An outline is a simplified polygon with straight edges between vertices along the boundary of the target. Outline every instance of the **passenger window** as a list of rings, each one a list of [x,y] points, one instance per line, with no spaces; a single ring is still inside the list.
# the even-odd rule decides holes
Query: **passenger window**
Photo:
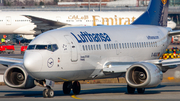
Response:
[[[141,48],[141,43],[139,41],[139,48]]]
[[[109,44],[109,49],[111,49],[111,44]]]
[[[90,47],[90,45],[88,45],[88,49],[91,50]]]
[[[101,50],[101,45],[99,43],[99,50]]]
[[[134,44],[132,42],[132,48],[134,48]]]
[[[124,43],[124,47],[127,48],[126,43]]]
[[[119,47],[121,50],[121,43],[119,43]]]
[[[93,46],[91,44],[91,48],[93,51]]]
[[[132,48],[131,42],[130,44],[130,48]]]
[[[106,51],[106,44],[104,44],[104,47]]]
[[[148,42],[146,42],[147,48],[148,46]]]
[[[144,41],[144,47],[146,47],[146,43]]]
[[[88,50],[87,45],[85,45],[86,50]]]
[[[83,44],[82,47],[85,52],[85,48]]]
[[[116,44],[114,44],[114,49],[116,49]]]
[[[98,45],[96,45],[96,49],[98,50]]]
[[[129,43],[127,43],[127,48],[129,48]]]
[[[124,48],[124,44],[122,42],[122,48]]]
[[[114,49],[113,44],[111,44],[112,48],[113,49]]]
[[[93,47],[94,45],[94,50],[96,50],[96,48],[94,44]]]
[[[109,47],[107,43],[106,46],[107,44],[107,49],[109,49]]]
[[[134,43],[134,48],[136,48],[136,43]]]
[[[116,48],[119,49],[118,44],[117,42],[116,44]]]
[[[138,42],[137,44],[137,48],[139,48]]]

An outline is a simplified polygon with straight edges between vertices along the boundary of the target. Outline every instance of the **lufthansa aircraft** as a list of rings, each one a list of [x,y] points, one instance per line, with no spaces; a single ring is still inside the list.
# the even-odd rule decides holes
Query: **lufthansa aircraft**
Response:
[[[145,88],[155,87],[160,84],[163,78],[163,74],[169,69],[173,69],[180,63],[180,59],[159,60],[158,58],[164,53],[171,40],[171,36],[174,35],[179,34],[179,30],[174,32],[169,28],[166,27],[167,22],[168,8],[169,0],[151,0],[151,1],[146,11],[135,21],[130,25],[105,26],[83,27],[72,27],[52,30],[44,33],[38,36],[30,43],[26,52],[25,51],[24,59],[7,58],[3,57],[0,58],[0,63],[8,67],[4,74],[4,80],[5,84],[12,88],[27,89],[37,86],[47,87],[43,92],[44,97],[54,97],[54,92],[51,88],[54,82],[64,82],[63,86],[63,90],[64,94],[70,94],[72,88],[73,94],[79,94],[81,90],[80,83],[77,81],[83,80],[87,80],[109,78],[125,77],[127,84],[127,93],[134,93],[136,88],[138,93],[144,93]]]

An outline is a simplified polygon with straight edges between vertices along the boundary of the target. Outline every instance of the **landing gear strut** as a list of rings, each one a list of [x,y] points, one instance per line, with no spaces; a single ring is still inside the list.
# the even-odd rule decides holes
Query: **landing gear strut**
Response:
[[[134,94],[136,88],[130,87],[128,84],[127,87],[127,92],[130,94]],[[140,94],[143,94],[145,92],[145,88],[137,88],[137,92]]]
[[[52,87],[47,86],[47,89],[44,89],[43,92],[43,97],[46,98],[50,98],[54,97],[54,91],[50,88]]]
[[[72,82],[64,82],[63,86],[63,90],[64,94],[70,94],[72,88],[74,94],[79,94],[81,90],[81,87],[79,82],[78,81],[74,81],[73,85]]]

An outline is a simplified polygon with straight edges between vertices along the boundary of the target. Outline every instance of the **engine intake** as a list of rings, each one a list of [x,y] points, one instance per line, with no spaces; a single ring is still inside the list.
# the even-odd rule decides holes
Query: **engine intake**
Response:
[[[140,62],[140,63],[133,64],[130,68],[129,67],[126,73],[126,80],[129,86],[136,88],[141,88],[154,87],[158,85],[159,85],[162,80],[163,75],[162,74],[161,70],[155,65],[151,63],[144,62]]]
[[[27,72],[25,71],[23,66],[21,65],[14,65],[8,68],[7,69],[4,74],[4,81],[7,86],[14,88],[27,89],[35,87],[34,80],[33,78],[29,76]]]

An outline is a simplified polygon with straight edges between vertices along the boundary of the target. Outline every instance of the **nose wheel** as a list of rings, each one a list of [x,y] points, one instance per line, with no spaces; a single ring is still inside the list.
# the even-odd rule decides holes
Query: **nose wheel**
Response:
[[[54,92],[49,86],[48,88],[43,90],[43,97],[46,98],[53,98],[54,96]]]

